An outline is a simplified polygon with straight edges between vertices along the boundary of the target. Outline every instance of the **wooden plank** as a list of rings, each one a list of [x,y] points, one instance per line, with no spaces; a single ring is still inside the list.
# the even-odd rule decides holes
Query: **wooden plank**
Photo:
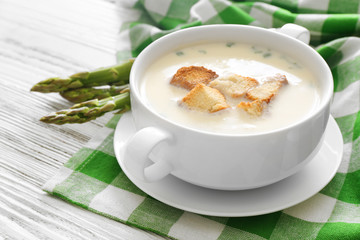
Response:
[[[76,72],[115,64],[115,56],[118,30],[120,25],[119,16],[126,13],[118,9],[113,1],[95,0],[15,0],[0,0],[0,7],[0,239],[164,239],[155,234],[137,229],[93,213],[50,196],[41,190],[41,186],[76,152],[111,118],[111,114],[85,124],[65,125],[61,126],[42,124],[38,119],[49,112],[68,107],[73,105],[55,94],[44,94],[29,92],[30,87],[37,82],[46,78],[56,76],[67,76]]]

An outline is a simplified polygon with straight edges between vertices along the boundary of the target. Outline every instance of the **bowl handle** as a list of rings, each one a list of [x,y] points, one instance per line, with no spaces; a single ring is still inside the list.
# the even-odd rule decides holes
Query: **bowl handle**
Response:
[[[280,33],[284,34],[299,40],[306,44],[309,44],[310,40],[310,34],[309,30],[304,27],[294,24],[290,23],[284,25],[280,28],[278,29],[271,29],[273,30]]]
[[[170,134],[160,129],[153,127],[147,127],[142,129],[141,129],[132,136],[127,142],[124,147],[124,151],[123,160],[125,165],[129,170],[133,172],[136,177],[144,181],[149,182],[157,181],[163,178],[169,174],[173,169],[172,165],[168,161],[164,159],[160,159],[150,165],[146,167],[146,163],[150,161],[149,156],[155,146],[162,142],[166,141],[170,141],[174,138]]]

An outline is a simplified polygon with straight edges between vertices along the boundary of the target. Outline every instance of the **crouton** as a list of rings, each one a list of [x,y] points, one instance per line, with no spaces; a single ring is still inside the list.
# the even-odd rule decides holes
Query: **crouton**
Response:
[[[226,102],[225,97],[216,89],[209,87],[202,83],[199,83],[183,98],[181,102],[187,106],[190,109],[209,112],[211,113],[219,111],[228,108],[229,106]]]
[[[227,96],[229,96],[233,98],[239,98],[244,96],[249,89],[254,87],[258,85],[259,84],[257,80],[253,78],[241,76],[241,75],[234,74],[227,77],[221,78],[219,78],[211,82],[210,82],[209,86],[217,89],[222,93]]]
[[[271,100],[278,92],[285,82],[286,78],[285,79],[279,80],[267,81],[263,83],[263,84],[255,88],[250,89],[246,94],[246,97],[251,100],[258,100],[263,101],[267,103],[269,103]]]
[[[270,81],[279,81],[283,84],[288,84],[288,80],[287,80],[286,76],[279,73],[278,73],[273,76],[271,76],[267,77],[267,80]]]
[[[243,110],[249,114],[253,116],[260,116],[262,113],[266,105],[266,103],[262,101],[258,100],[254,100],[256,101],[248,102],[241,102],[236,106],[239,108]]]
[[[207,84],[214,79],[218,77],[218,75],[214,72],[213,71],[201,66],[191,66],[187,67],[183,67],[177,70],[177,71],[173,77],[170,82],[170,84],[184,88],[188,90],[190,90],[194,88],[197,84],[202,83]]]

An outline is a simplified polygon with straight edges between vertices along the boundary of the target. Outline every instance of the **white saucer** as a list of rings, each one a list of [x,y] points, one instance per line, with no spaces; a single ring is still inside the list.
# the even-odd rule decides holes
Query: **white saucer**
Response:
[[[326,131],[323,145],[318,153],[311,162],[307,164],[303,170],[277,183],[264,187],[250,190],[232,191],[225,191],[208,189],[190,184],[170,175],[160,181],[151,183],[147,183],[135,178],[123,164],[121,156],[121,149],[128,137],[134,134],[135,130],[131,113],[126,113],[121,118],[116,129],[114,139],[114,148],[117,159],[122,169],[129,179],[139,188],[152,197],[168,205],[187,211],[205,215],[234,217],[249,216],[265,214],[285,209],[295,205],[311,197],[317,193],[331,181],[340,165],[343,149],[343,142],[341,133],[333,117],[330,117]]]

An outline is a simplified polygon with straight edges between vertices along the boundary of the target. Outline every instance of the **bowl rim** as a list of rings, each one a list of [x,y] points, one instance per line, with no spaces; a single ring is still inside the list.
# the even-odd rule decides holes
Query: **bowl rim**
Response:
[[[250,137],[262,136],[287,131],[295,127],[303,125],[326,110],[326,108],[330,108],[330,104],[333,94],[333,89],[334,87],[332,74],[328,65],[321,55],[310,46],[297,39],[270,29],[255,26],[231,24],[214,24],[210,25],[196,26],[175,31],[161,37],[149,44],[135,59],[130,74],[131,102],[134,98],[149,112],[166,123],[181,129],[211,136],[241,137],[245,136]],[[170,41],[175,38],[179,38],[184,35],[197,34],[202,31],[213,31],[221,29],[227,31],[241,30],[252,31],[259,31],[267,34],[284,38],[297,44],[318,59],[318,65],[322,67],[321,71],[324,78],[329,79],[322,94],[319,106],[306,116],[299,120],[279,128],[259,132],[249,133],[229,133],[213,132],[189,127],[173,121],[162,116],[146,104],[144,99],[140,95],[140,90],[139,83],[140,79],[136,80],[138,78],[137,69],[140,68],[146,69],[150,64],[144,67],[143,62],[151,53],[155,49],[165,42]],[[167,50],[178,49],[179,47],[175,46]],[[209,42],[217,42],[210,39]],[[195,44],[199,42],[191,41]],[[185,45],[191,45],[192,43],[188,43]]]

